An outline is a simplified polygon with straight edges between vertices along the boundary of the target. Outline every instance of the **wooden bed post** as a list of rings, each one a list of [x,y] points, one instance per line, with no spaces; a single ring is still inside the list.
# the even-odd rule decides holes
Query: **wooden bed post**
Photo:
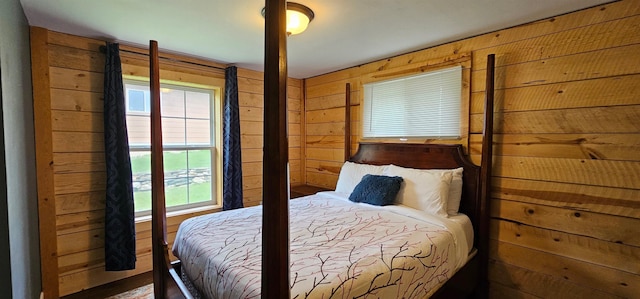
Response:
[[[351,156],[351,107],[350,102],[351,88],[350,83],[346,83],[345,106],[345,136],[344,145],[345,151],[344,149],[345,158],[344,156],[345,162],[349,160]]]
[[[495,54],[490,54],[487,58],[485,100],[483,138],[482,150],[481,173],[481,180],[483,183],[481,187],[481,209],[480,214],[483,218],[480,222],[480,240],[483,241],[479,243],[480,267],[479,297],[483,298],[488,297],[488,275],[489,253],[489,230],[491,189],[492,167],[493,135],[494,88],[495,66]]]
[[[262,262],[261,298],[290,298],[289,271],[289,203],[287,117],[287,86],[286,15],[286,0],[267,0],[265,8],[265,41],[264,102],[263,196]]]
[[[152,40],[150,43],[150,78],[151,112],[151,157],[152,179],[152,212],[154,219],[164,219],[166,216],[166,211],[164,199],[164,182],[163,161],[162,134],[160,108],[160,95],[159,70],[158,47],[157,42]],[[154,294],[156,298],[164,298],[166,286],[165,285],[163,263],[164,265],[164,251],[166,251],[166,221],[152,222],[152,238],[154,289]]]
[[[150,67],[150,84],[151,106],[150,119],[151,117],[151,157],[152,213],[152,245],[153,267],[154,297],[159,299],[168,298],[191,298],[187,289],[180,279],[177,273],[173,268],[169,257],[166,228],[166,215],[163,160],[163,151],[161,117],[159,66],[158,45],[156,41],[152,40],[149,47]]]

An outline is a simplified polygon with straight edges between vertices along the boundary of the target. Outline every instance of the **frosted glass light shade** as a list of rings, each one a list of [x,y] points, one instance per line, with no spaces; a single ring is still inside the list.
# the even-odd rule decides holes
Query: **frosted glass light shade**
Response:
[[[310,21],[308,16],[299,11],[288,9],[286,12],[286,32],[291,35],[299,34],[306,30]]]
[[[286,15],[286,31],[288,35],[293,35],[301,33],[307,29],[308,25],[314,18],[314,14],[312,10],[306,6],[298,3],[292,2],[287,2]],[[263,8],[261,13],[264,18],[265,15],[265,8]]]

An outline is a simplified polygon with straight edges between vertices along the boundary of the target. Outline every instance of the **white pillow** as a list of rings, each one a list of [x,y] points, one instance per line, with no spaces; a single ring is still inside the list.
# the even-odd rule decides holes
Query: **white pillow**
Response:
[[[385,165],[381,166],[377,165],[362,164],[346,161],[343,165],[340,172],[335,191],[340,193],[344,193],[350,195],[353,191],[355,187],[362,179],[366,174],[382,175],[387,166]]]
[[[455,169],[430,169],[430,171],[452,172],[452,180],[450,186],[448,195],[447,208],[447,213],[452,216],[457,215],[459,210],[462,192],[462,187],[463,183],[462,179],[463,173],[463,169],[464,168],[460,167]]]
[[[399,203],[409,207],[443,217],[447,217],[447,203],[449,190],[453,174],[446,171],[436,171],[406,168],[393,165],[389,165],[385,170],[384,175],[393,176],[400,176],[404,180],[398,196]]]

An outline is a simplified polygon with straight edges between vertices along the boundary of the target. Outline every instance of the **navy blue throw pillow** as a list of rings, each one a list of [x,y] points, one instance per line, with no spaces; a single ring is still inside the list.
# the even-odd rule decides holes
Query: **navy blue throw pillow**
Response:
[[[349,197],[350,200],[354,202],[361,202],[380,206],[393,204],[400,189],[403,178],[396,176],[392,177],[388,176],[366,174],[356,186]]]

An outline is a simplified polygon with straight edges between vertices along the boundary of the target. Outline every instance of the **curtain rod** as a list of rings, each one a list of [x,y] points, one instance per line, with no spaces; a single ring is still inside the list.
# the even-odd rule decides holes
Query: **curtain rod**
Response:
[[[219,67],[215,66],[202,64],[194,62],[187,61],[181,60],[165,57],[159,57],[160,59],[173,61],[195,65],[210,68],[216,69],[224,71],[226,68]],[[145,56],[149,57],[149,54],[142,53],[140,52],[122,49],[118,51],[134,54]],[[105,45],[101,45],[100,47],[99,45],[99,50],[102,54],[106,53],[106,47]]]

